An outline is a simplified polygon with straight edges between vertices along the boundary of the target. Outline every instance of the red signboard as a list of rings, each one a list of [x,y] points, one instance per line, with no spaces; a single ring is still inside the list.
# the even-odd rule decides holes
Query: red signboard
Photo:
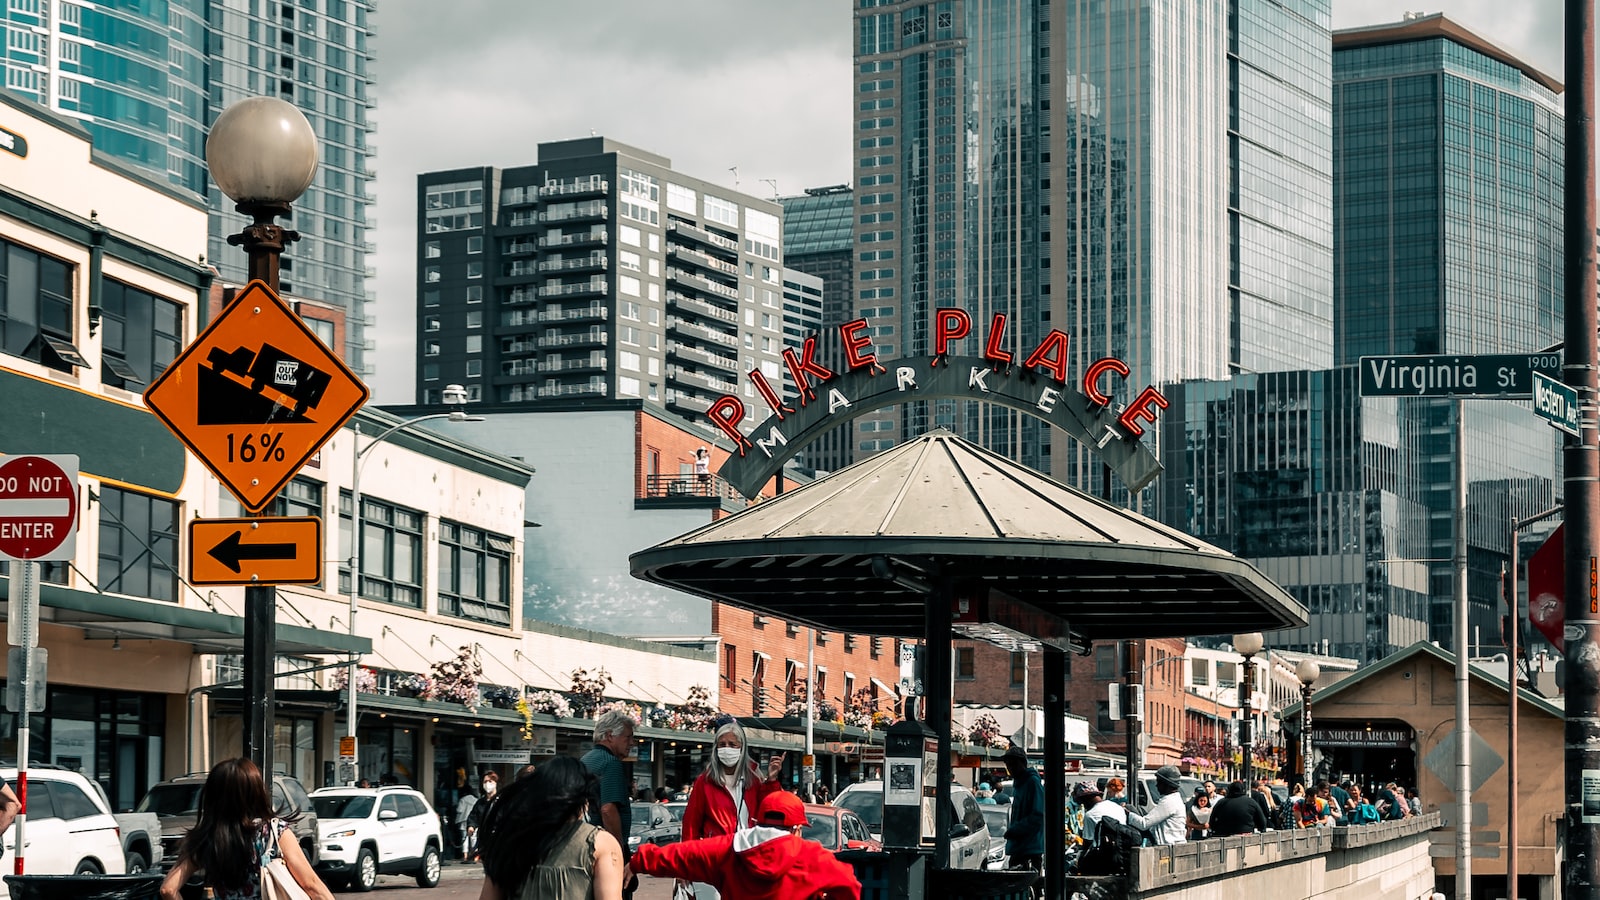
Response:
[[[0,464],[0,559],[21,560],[70,560],[74,556],[77,515],[77,490],[78,458],[70,455],[12,456]]]
[[[1558,527],[1532,556],[1528,564],[1528,615],[1530,623],[1551,643],[1559,650],[1564,652],[1565,597],[1564,592],[1564,525]]]

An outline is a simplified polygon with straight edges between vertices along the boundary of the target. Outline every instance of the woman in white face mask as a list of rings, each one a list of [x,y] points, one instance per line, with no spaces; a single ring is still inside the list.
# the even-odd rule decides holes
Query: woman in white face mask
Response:
[[[768,760],[765,777],[757,770],[741,727],[730,715],[717,718],[712,757],[705,771],[694,782],[683,818],[682,839],[687,840],[725,835],[752,826],[761,799],[782,787],[778,777],[786,754],[776,752]],[[700,888],[702,897],[710,888]]]

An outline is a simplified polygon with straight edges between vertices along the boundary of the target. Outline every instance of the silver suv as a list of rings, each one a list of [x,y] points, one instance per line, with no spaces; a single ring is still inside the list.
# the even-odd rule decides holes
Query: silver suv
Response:
[[[949,868],[964,869],[982,869],[989,852],[989,832],[981,810],[973,794],[963,785],[953,783],[951,797],[953,816]],[[843,789],[834,800],[834,806],[853,812],[865,823],[873,839],[881,841],[884,785],[881,781],[854,783]]]
[[[310,794],[320,825],[320,858],[315,868],[332,889],[372,890],[380,874],[413,875],[419,887],[436,887],[440,881],[443,841],[439,817],[422,793],[407,787],[391,786],[376,788],[323,788]]]

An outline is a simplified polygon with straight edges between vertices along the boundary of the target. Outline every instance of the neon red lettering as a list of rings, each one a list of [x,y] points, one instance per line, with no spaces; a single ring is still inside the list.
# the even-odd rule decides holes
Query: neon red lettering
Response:
[[[940,308],[935,313],[936,327],[935,344],[937,356],[944,356],[947,352],[948,343],[953,340],[958,340],[967,336],[971,329],[971,318],[965,310],[958,308]]]
[[[707,415],[718,428],[734,442],[742,457],[750,445],[749,441],[738,431],[738,424],[744,419],[746,412],[745,406],[739,398],[730,395],[726,395],[717,399],[707,411]]]
[[[839,333],[845,352],[847,369],[851,371],[862,367],[878,365],[874,350],[864,354],[859,351],[873,346],[870,336],[860,333],[869,326],[866,319],[858,319],[839,326]]]
[[[824,382],[834,377],[834,373],[814,360],[816,345],[816,337],[806,337],[803,344],[801,355],[797,356],[793,349],[784,349],[783,356],[786,364],[800,395],[802,406],[815,397],[815,391],[811,384],[809,375],[815,375],[819,382]]]
[[[1007,316],[1002,313],[996,313],[993,317],[984,352],[984,358],[1008,366],[1014,362],[1014,355],[1001,347],[1004,333],[1007,323]]]
[[[747,375],[758,392],[781,421],[785,418],[784,413],[793,413],[794,409],[783,404],[770,384],[759,369],[752,369]]]
[[[1154,424],[1156,420],[1156,413],[1151,407],[1166,408],[1169,404],[1161,393],[1152,386],[1144,389],[1139,396],[1119,417],[1119,421],[1125,429],[1135,436],[1143,436],[1144,430],[1138,423],[1139,418]]]
[[[1024,368],[1030,369],[1041,365],[1051,370],[1053,377],[1060,383],[1065,384],[1069,336],[1057,329],[1052,329],[1024,362]]]
[[[1099,360],[1089,366],[1084,375],[1082,385],[1083,393],[1097,406],[1108,406],[1112,398],[1099,389],[1099,380],[1105,372],[1112,371],[1125,378],[1131,373],[1129,367],[1119,359],[1108,357]]]

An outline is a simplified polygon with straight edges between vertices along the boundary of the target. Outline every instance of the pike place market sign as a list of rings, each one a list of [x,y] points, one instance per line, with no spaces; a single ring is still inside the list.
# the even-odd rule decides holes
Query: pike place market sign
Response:
[[[774,412],[747,433],[739,428],[746,416],[745,402],[733,394],[720,397],[706,413],[714,425],[733,441],[738,451],[719,469],[719,475],[747,497],[754,497],[796,451],[833,428],[879,409],[907,402],[938,399],[981,400],[1029,414],[1061,429],[1093,450],[1135,493],[1147,486],[1162,470],[1154,453],[1140,439],[1168,402],[1154,387],[1146,386],[1127,407],[1117,407],[1106,390],[1113,378],[1126,378],[1132,370],[1118,358],[1106,357],[1089,364],[1074,386],[1068,387],[1068,334],[1052,329],[1020,363],[1004,345],[1007,317],[998,313],[992,318],[980,356],[951,355],[951,345],[975,334],[968,312],[944,307],[934,314],[935,355],[928,357],[891,360],[887,366],[878,362],[863,318],[838,326],[845,355],[845,371],[836,373],[815,360],[816,337],[807,337],[800,351],[784,350],[785,366],[796,392],[798,408],[787,405],[759,368],[746,374],[753,388]]]

